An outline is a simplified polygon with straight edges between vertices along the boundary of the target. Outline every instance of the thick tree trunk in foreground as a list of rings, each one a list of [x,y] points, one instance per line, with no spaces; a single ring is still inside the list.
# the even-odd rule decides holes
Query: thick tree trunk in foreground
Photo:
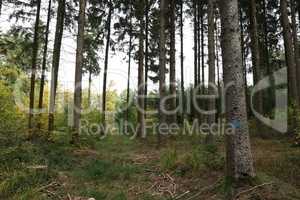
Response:
[[[185,95],[184,78],[184,51],[183,36],[184,38],[183,29],[183,0],[181,0],[180,5],[180,37],[181,53],[180,57],[181,71],[181,100],[182,118],[182,122],[184,122],[185,116]]]
[[[80,0],[79,4],[80,8],[79,10],[78,27],[77,45],[76,56],[75,77],[74,99],[74,103],[73,114],[74,125],[73,142],[74,142],[78,141],[78,137],[80,132],[80,121],[81,117],[82,101],[82,76],[83,58],[84,38],[85,15],[86,4],[86,0]]]
[[[291,0],[290,2],[291,6],[291,11],[292,27],[292,31],[294,46],[294,51],[296,67],[297,75],[297,81],[299,84],[300,80],[300,67],[299,50],[299,46],[297,32],[296,15],[296,1]],[[298,103],[300,106],[300,86],[298,85]]]
[[[166,25],[167,1],[165,0],[161,0],[160,3],[160,26],[159,53],[159,104],[159,123],[160,127],[161,125],[166,123],[166,117],[164,112],[166,105],[163,104],[164,99],[166,94],[165,82],[166,62],[166,38],[165,31]],[[161,133],[159,128],[158,133],[158,147],[160,144],[160,137]]]
[[[49,30],[51,17],[51,10],[52,0],[49,0],[48,7],[47,21],[46,26],[45,38],[45,42],[43,52],[42,70],[41,75],[40,87],[39,100],[39,109],[41,110],[43,107],[44,89],[45,83],[45,77],[47,61],[48,45]],[[39,127],[40,129],[41,124],[39,121]]]
[[[208,0],[208,51],[209,61],[208,59],[209,67],[209,78],[208,76],[209,81],[208,90],[209,95],[216,95],[215,88],[215,37],[214,32],[215,28],[214,11],[214,1],[210,0],[209,2]],[[213,111],[216,109],[215,100],[216,99],[209,99],[208,106],[208,111]],[[210,125],[211,126],[214,122],[215,124],[215,114],[209,114],[208,117],[208,125]],[[213,143],[214,138],[212,133],[209,133],[206,138],[206,143],[209,144]]]
[[[283,34],[285,50],[286,62],[288,69],[288,79],[289,85],[288,83],[289,97],[290,97],[289,102],[292,103],[296,103],[298,106],[298,97],[296,71],[296,67],[294,51],[293,46],[293,39],[291,31],[289,18],[288,16],[287,1],[285,0],[280,0],[280,1],[281,23],[283,28]]]
[[[245,93],[241,55],[241,44],[239,20],[238,0],[224,0],[220,3],[222,30],[222,52],[223,64],[224,80],[225,88],[229,84],[233,85],[227,89],[226,96],[226,116],[227,122],[233,125],[234,129],[233,134],[226,134],[226,175],[230,178],[232,178],[237,181],[244,178],[255,176],[253,165],[253,160],[251,150],[248,126]]]
[[[61,46],[64,27],[65,9],[65,0],[59,0],[58,5],[57,16],[56,29],[54,43],[53,54],[52,65],[51,76],[50,97],[49,109],[48,124],[48,128],[49,132],[53,131],[54,125],[54,118],[55,104],[56,94],[58,75],[60,59]]]
[[[38,0],[37,3],[37,9],[35,22],[34,35],[33,45],[32,64],[31,75],[30,94],[29,113],[29,121],[28,128],[31,129],[33,128],[32,120],[33,120],[34,109],[35,91],[35,81],[37,64],[37,60],[39,44],[38,45],[39,33],[39,24],[40,16],[41,0]]]
[[[175,33],[176,29],[175,18],[175,14],[176,10],[175,5],[175,1],[170,1],[170,8],[171,6],[170,12],[171,10],[170,17],[170,24],[171,22],[170,29],[170,42],[171,40],[170,47],[170,95],[172,95],[172,97],[170,100],[170,109],[173,113],[176,109],[176,49],[175,45],[176,39]],[[176,113],[175,113],[170,116],[170,123],[176,123]]]
[[[107,32],[106,45],[104,67],[103,81],[103,85],[102,102],[102,116],[103,128],[104,130],[102,130],[104,134],[105,128],[106,130],[106,97],[107,83],[107,79],[108,61],[109,54],[111,31],[111,25],[112,7],[112,3],[110,0],[109,5],[109,12],[107,20],[106,29],[107,27]]]
[[[251,0],[250,5],[250,23],[251,29],[250,27],[251,47],[252,56],[253,74],[253,81],[255,86],[261,79],[262,77],[262,72],[260,66],[261,61],[260,60],[259,43],[258,28],[257,30],[258,25],[257,21],[257,17],[256,0]],[[260,91],[259,93],[255,95],[255,107],[258,112],[261,113],[263,112],[263,99],[262,94]]]

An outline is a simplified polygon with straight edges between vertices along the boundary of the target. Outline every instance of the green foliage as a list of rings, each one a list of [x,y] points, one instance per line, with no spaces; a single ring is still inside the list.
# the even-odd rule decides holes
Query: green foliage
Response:
[[[127,90],[126,90],[121,93],[121,94],[118,101],[117,100],[116,108],[117,112],[115,116],[115,120],[118,125],[120,130],[124,127],[119,127],[123,125],[125,121],[127,116],[127,111],[128,113],[128,123],[134,125],[135,128],[137,121],[137,108],[135,103],[133,102],[132,101],[130,105],[127,104]],[[130,91],[130,96],[133,100],[134,99],[133,94],[134,96],[134,91]]]
[[[129,180],[134,174],[138,172],[138,170],[135,166],[128,164],[117,164],[109,161],[99,160],[95,160],[91,162],[84,168],[83,172],[82,170],[78,170],[78,174],[81,178],[85,178],[90,180],[105,181],[105,182],[112,181],[122,181]]]
[[[168,170],[166,169],[170,170],[175,169],[177,166],[178,157],[176,149],[168,149],[164,152],[163,152],[160,158],[160,164],[163,169]]]

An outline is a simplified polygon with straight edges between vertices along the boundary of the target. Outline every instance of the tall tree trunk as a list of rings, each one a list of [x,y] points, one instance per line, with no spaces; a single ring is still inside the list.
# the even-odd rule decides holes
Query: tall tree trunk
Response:
[[[102,104],[102,115],[103,129],[105,129],[101,131],[103,131],[103,134],[106,129],[106,99],[107,81],[107,75],[108,65],[109,51],[110,45],[111,29],[111,25],[112,9],[112,4],[111,0],[109,2],[109,11],[107,19],[107,25],[106,23],[107,33],[106,43],[105,56],[104,68],[103,81],[103,85]]]
[[[47,21],[46,26],[45,38],[45,42],[43,52],[42,70],[41,75],[40,87],[39,100],[39,109],[41,110],[43,107],[44,88],[45,82],[45,77],[47,61],[48,45],[49,30],[51,17],[51,10],[52,0],[49,0],[48,7]],[[40,121],[38,126],[40,129],[41,125],[41,124]]]
[[[170,17],[170,61],[170,95],[172,95],[172,97],[170,101],[170,109],[173,113],[174,112],[170,117],[170,123],[176,123],[176,111],[175,113],[176,108],[176,62],[176,38],[175,32],[176,26],[175,22],[176,18],[175,15],[176,10],[175,1],[170,1],[170,6],[171,10]]]
[[[193,21],[194,25],[194,89],[192,93],[191,114],[192,118],[196,118],[197,114],[194,103],[194,95],[196,91],[195,91],[197,87],[198,83],[198,30],[197,9],[197,0],[193,0],[193,11],[194,17]]]
[[[298,39],[297,32],[296,15],[296,1],[292,0],[290,2],[291,6],[291,10],[292,28],[293,39],[294,45],[294,49],[295,59],[297,75],[297,81],[299,84],[300,80],[300,61],[299,56],[300,56]],[[298,96],[300,99],[300,87],[298,84]],[[300,100],[299,98],[298,103],[300,106]],[[300,21],[299,22],[300,24]]]
[[[181,65],[181,95],[182,113],[182,122],[184,122],[185,116],[185,95],[184,78],[184,45],[183,41],[184,37],[183,28],[184,24],[183,23],[183,0],[181,0],[180,5],[180,37],[181,53],[180,57]]]
[[[239,9],[240,23],[241,37],[241,41],[242,57],[242,65],[244,72],[244,80],[245,88],[246,102],[247,112],[249,115],[248,110],[248,94],[247,89],[248,91],[247,76],[247,68],[245,54],[245,45],[244,30],[243,21],[244,23],[243,16],[243,10],[239,1]]]
[[[126,123],[130,122],[129,121],[129,111],[130,107],[129,109],[130,92],[130,84],[131,68],[131,60],[132,44],[132,19],[130,19],[130,23],[129,38],[130,36],[129,40],[129,44],[128,57],[128,69],[127,86],[127,94],[126,101],[127,105],[126,116]],[[128,123],[126,126],[126,130],[128,130],[128,125],[127,127]]]
[[[89,70],[89,74],[88,85],[88,107],[92,106],[91,105],[91,90],[92,78],[92,74],[91,70]]]
[[[79,135],[80,131],[80,121],[81,117],[82,101],[82,68],[83,62],[84,36],[85,18],[86,0],[80,0],[79,3],[80,8],[79,8],[78,29],[77,42],[76,57],[75,76],[74,97],[74,107],[73,111],[74,127],[73,126],[74,130],[72,141],[76,143],[78,140]]]
[[[204,8],[202,4],[201,11],[200,21],[201,27],[201,61],[202,71],[201,75],[202,73],[202,79],[201,77],[202,83],[202,92],[204,95],[205,91],[205,72],[204,74],[205,70],[205,60],[204,43]]]
[[[160,3],[160,28],[159,49],[159,125],[162,126],[165,122],[166,124],[166,117],[164,112],[165,106],[163,104],[166,93],[165,81],[166,63],[166,37],[165,33],[166,25],[167,1],[165,0],[161,0]],[[160,142],[161,128],[158,131],[158,148],[160,144]]]
[[[38,0],[37,3],[37,9],[35,22],[34,35],[33,45],[32,60],[31,79],[30,90],[30,94],[29,113],[29,122],[28,126],[30,130],[31,129],[33,128],[32,119],[34,115],[34,109],[35,91],[35,81],[37,64],[37,60],[39,45],[39,40],[38,42],[39,36],[39,24],[40,16],[41,0]]]
[[[289,98],[290,103],[296,103],[297,105],[298,99],[297,83],[296,74],[296,68],[295,57],[293,47],[293,39],[290,26],[289,15],[288,17],[287,1],[285,0],[280,0],[281,21],[281,22],[283,29],[283,34],[285,50],[286,62],[288,69],[288,78],[289,86],[288,91],[289,89],[289,94],[290,100]]]
[[[256,0],[251,0],[250,5],[250,27],[251,47],[252,58],[253,74],[253,81],[254,85],[258,84],[262,77],[262,72],[260,66],[261,61],[260,60],[259,41],[258,30],[257,15]],[[263,97],[261,92],[256,93],[255,104],[256,110],[260,113],[264,112],[263,111]]]
[[[220,46],[219,45],[219,37],[220,39],[219,33],[219,29],[217,21],[218,21],[219,17],[218,18],[216,14],[215,30],[216,34],[215,32],[216,37],[215,37],[216,59],[217,75],[217,79],[218,93],[219,97],[218,104],[218,116],[217,120],[221,117],[221,113],[222,99],[221,94],[220,73],[219,50]]]
[[[60,59],[61,46],[64,27],[65,9],[65,0],[59,0],[58,3],[57,17],[56,28],[54,43],[53,54],[52,64],[51,77],[50,96],[49,109],[48,124],[48,128],[49,132],[53,131],[54,125],[54,118],[55,104],[56,94],[58,75]]]
[[[214,32],[215,28],[214,11],[215,2],[213,0],[209,0],[211,1],[208,1],[208,51],[209,61],[208,59],[209,67],[209,75],[208,80],[209,78],[208,91],[209,95],[216,95],[215,92],[215,36]],[[216,107],[215,104],[215,99],[209,99],[208,106],[208,111],[214,111]],[[212,126],[215,121],[215,113],[213,114],[209,114],[208,117],[208,125]],[[212,133],[209,133],[206,138],[206,143],[208,144],[212,144],[214,139]]]
[[[253,160],[251,150],[248,126],[246,104],[245,89],[244,85],[242,64],[241,55],[241,50],[239,20],[238,0],[223,0],[220,5],[222,29],[222,50],[223,66],[224,80],[225,88],[229,84],[233,84],[227,89],[226,96],[226,115],[227,123],[231,123],[235,131],[231,134],[226,133],[226,176],[237,181],[247,177],[251,177],[255,176],[253,164]]]
[[[197,56],[198,52],[198,30],[197,13],[198,13],[197,10],[197,1],[195,0],[193,2],[194,18],[194,23],[193,21],[194,25],[194,87],[196,87],[198,82],[198,54]]]
[[[3,4],[2,0],[0,0],[0,15],[1,17],[2,6],[2,2]]]
[[[146,6],[145,13],[146,17],[145,32],[145,95],[146,97],[144,101],[145,103],[145,112],[147,109],[147,103],[148,85],[148,80],[149,62],[149,8],[150,10],[149,0],[145,0]],[[146,111],[145,114],[146,116]]]
[[[200,57],[201,53],[201,26],[200,22],[201,16],[201,6],[202,2],[200,1],[198,1],[198,6],[197,11],[198,9],[197,18],[197,39],[198,51],[197,55],[198,59],[197,64],[198,65],[197,70],[198,74],[197,75],[197,87],[201,82],[201,55]],[[200,118],[200,113],[198,113],[199,115]]]
[[[138,60],[139,58],[138,65],[138,98],[137,96],[138,107],[137,111],[139,112],[137,114],[138,118],[138,128],[137,135],[140,137],[145,137],[145,123],[144,104],[145,103],[144,100],[145,89],[144,72],[144,24],[143,17],[141,17],[140,22],[140,30],[139,41],[139,45]]]

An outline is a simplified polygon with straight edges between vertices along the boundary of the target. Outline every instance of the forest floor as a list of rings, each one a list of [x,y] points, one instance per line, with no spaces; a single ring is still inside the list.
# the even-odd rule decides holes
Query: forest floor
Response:
[[[0,199],[49,200],[86,200],[90,199],[103,200],[165,200],[169,199],[180,200],[195,200],[222,199],[226,193],[228,182],[224,178],[224,148],[221,138],[217,146],[205,146],[201,144],[201,138],[191,137],[164,138],[160,149],[156,149],[156,141],[154,137],[143,140],[132,140],[124,136],[111,136],[102,140],[94,138],[81,138],[81,144],[77,146],[70,146],[67,135],[59,134],[54,135],[51,142],[40,139],[31,142],[19,141],[14,141],[14,145],[0,145]],[[266,140],[251,138],[258,178],[251,185],[240,189],[240,193],[235,199],[274,199],[278,200],[291,199],[300,199],[300,148],[294,147],[286,139]]]

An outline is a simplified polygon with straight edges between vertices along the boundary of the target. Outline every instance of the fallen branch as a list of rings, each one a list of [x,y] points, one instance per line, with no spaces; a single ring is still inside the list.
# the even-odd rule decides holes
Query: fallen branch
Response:
[[[235,197],[235,199],[237,199],[242,195],[253,191],[257,189],[268,185],[272,185],[274,183],[272,182],[268,182],[270,183],[266,183],[259,185],[258,185],[249,189],[239,192]]]
[[[185,200],[190,200],[194,199],[202,194],[207,191],[214,189],[217,185],[222,179],[222,178],[218,180],[213,184],[204,188],[194,195],[190,197],[187,199]]]

